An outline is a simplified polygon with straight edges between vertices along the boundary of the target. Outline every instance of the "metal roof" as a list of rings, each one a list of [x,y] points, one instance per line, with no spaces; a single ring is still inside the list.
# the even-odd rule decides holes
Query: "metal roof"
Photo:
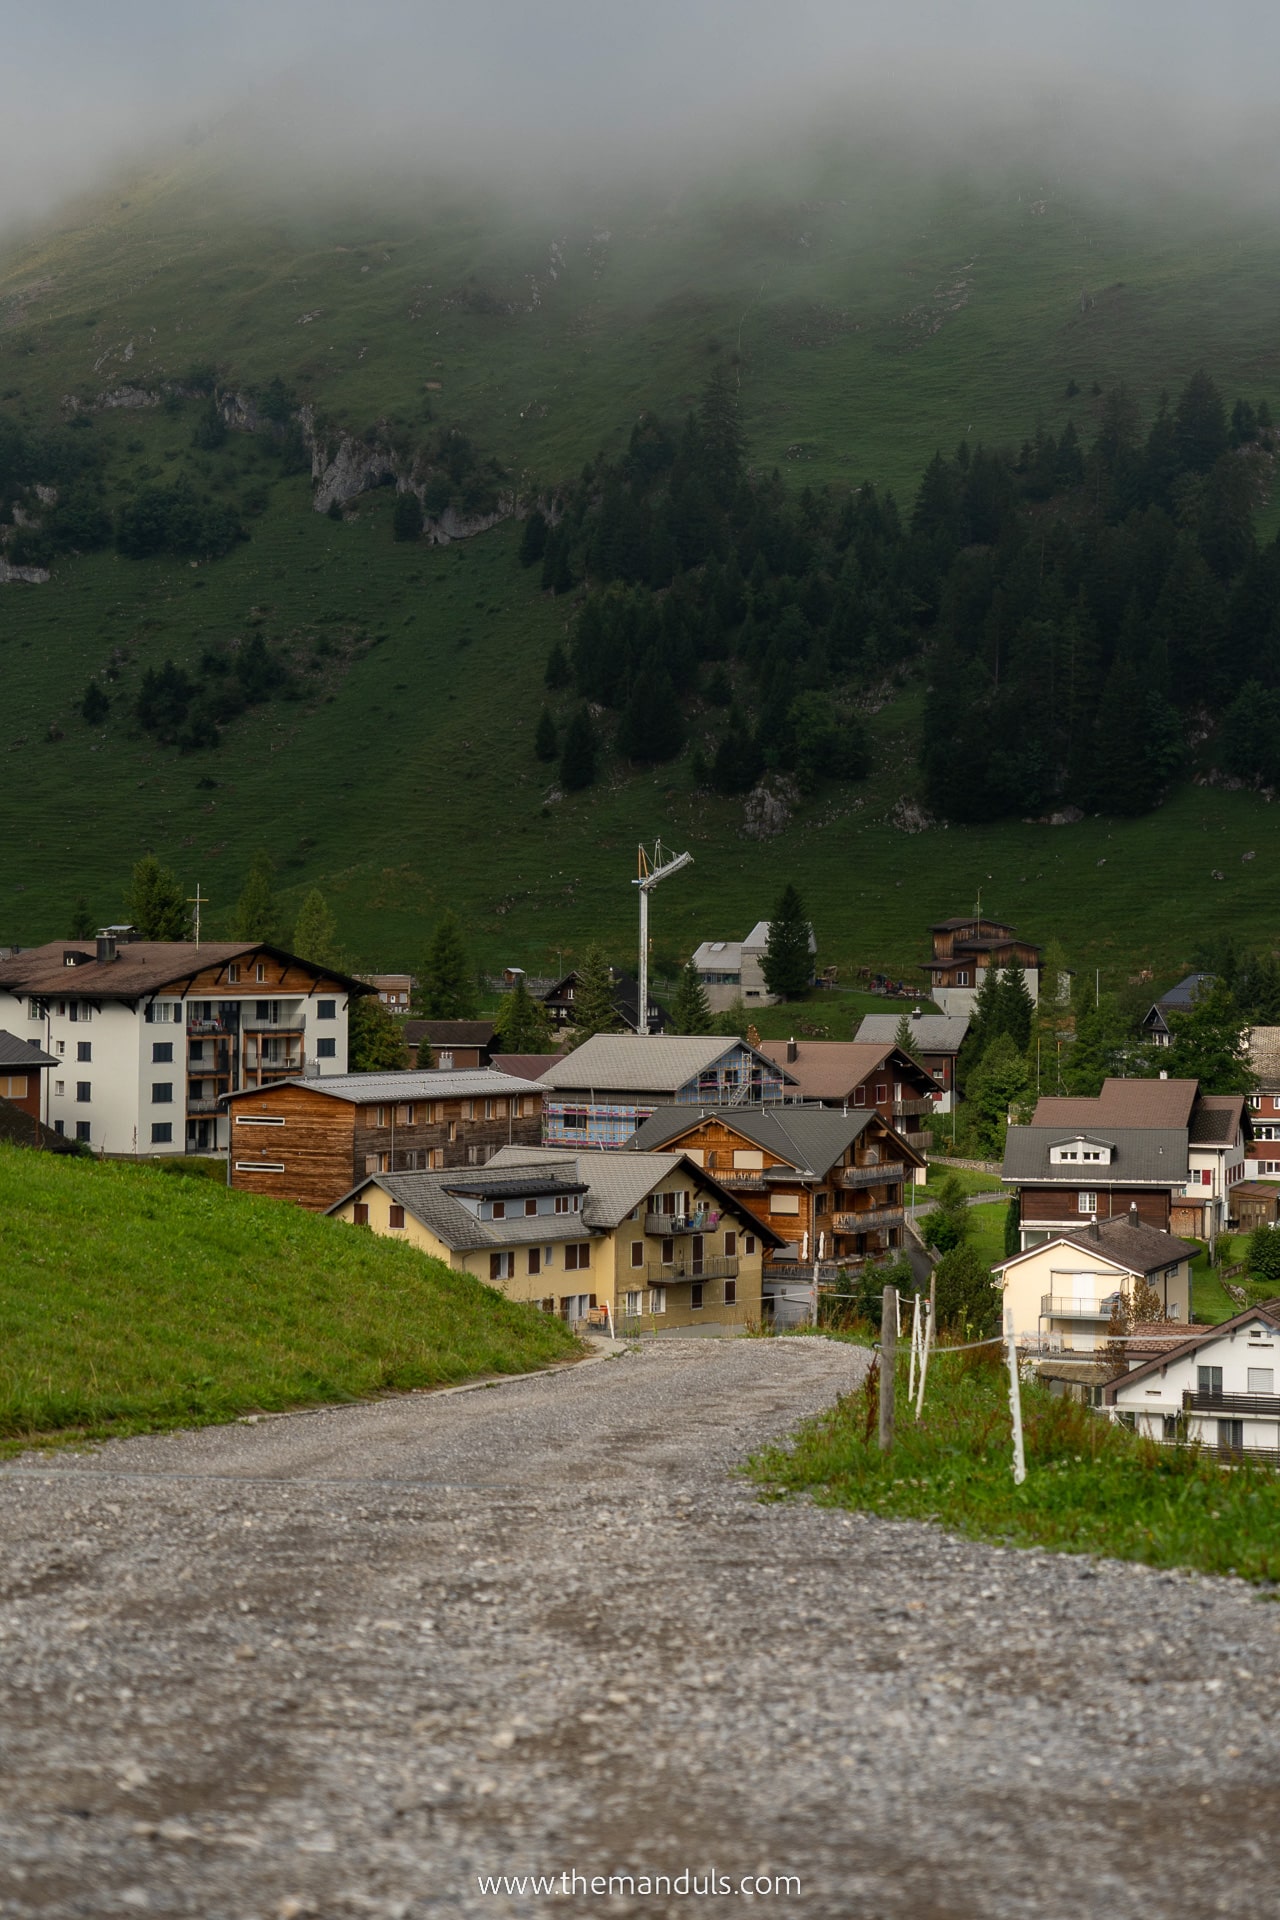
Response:
[[[841,1101],[851,1097],[855,1088],[898,1052],[892,1037],[888,1043],[865,1044],[854,1041],[837,1042],[804,1040],[796,1042],[796,1059],[788,1059],[790,1040],[762,1040],[761,1051],[792,1076],[805,1099]],[[916,1098],[938,1089],[929,1072],[913,1061],[895,1070],[895,1077],[904,1078],[914,1074],[919,1082]]]
[[[1145,1275],[1193,1256],[1198,1248],[1172,1234],[1133,1219],[1130,1215],[1062,1230],[1051,1238],[993,1267],[996,1273],[1045,1251],[1046,1246],[1064,1244],[1093,1255],[1100,1255],[1110,1263],[1131,1273]]]
[[[617,1035],[600,1034],[592,1037],[542,1071],[542,1082],[551,1091],[674,1093],[730,1053],[746,1045],[733,1036]],[[758,1049],[746,1049],[763,1058]]]
[[[17,1037],[0,1028],[0,1069],[33,1071],[62,1064],[54,1057],[46,1053],[34,1042]]]
[[[970,1025],[969,1015],[913,1014],[908,1016],[912,1050],[924,1053],[958,1053]],[[857,1043],[893,1044],[896,1040],[898,1023],[901,1016],[892,1014],[869,1014],[864,1017],[855,1036]]]
[[[705,1108],[663,1107],[641,1125],[627,1146],[636,1151],[648,1152],[710,1120],[728,1126],[748,1141],[775,1154],[796,1170],[823,1176],[873,1120],[881,1119],[873,1107],[843,1113],[829,1108],[788,1105],[781,1110],[712,1106]],[[905,1160],[922,1164],[922,1157],[889,1129],[891,1136],[900,1146]]]
[[[1088,1190],[1118,1186],[1181,1187],[1188,1179],[1188,1136],[1185,1129],[1145,1127],[1108,1127],[1105,1140],[1114,1148],[1110,1164],[1050,1163],[1050,1148],[1076,1140],[1080,1134],[1073,1128],[1034,1125],[1008,1128],[1002,1178],[1014,1184],[1064,1185]]]
[[[517,1097],[520,1091],[543,1091],[539,1082],[518,1080],[491,1067],[450,1070],[407,1070],[300,1077],[276,1081],[265,1087],[241,1090],[221,1097],[227,1101],[251,1099],[282,1087],[300,1087],[351,1103],[399,1102],[458,1097]]]

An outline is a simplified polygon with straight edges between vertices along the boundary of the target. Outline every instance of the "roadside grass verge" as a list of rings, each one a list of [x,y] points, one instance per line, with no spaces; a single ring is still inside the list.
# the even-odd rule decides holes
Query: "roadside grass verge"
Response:
[[[484,1375],[516,1374],[578,1354],[578,1344],[556,1319],[519,1304],[411,1249],[276,1202],[229,1192],[204,1179],[178,1179],[147,1167],[73,1160],[0,1147],[0,1454],[28,1445],[228,1421],[244,1413],[356,1400],[387,1391],[438,1386]]]
[[[1203,1450],[1164,1448],[1109,1423],[1082,1405],[1024,1384],[1022,1398],[1027,1478],[1021,1489],[1013,1484],[1007,1371],[998,1348],[931,1360],[924,1412],[918,1425],[906,1407],[906,1363],[899,1368],[897,1437],[891,1453],[881,1454],[877,1441],[878,1377],[874,1366],[863,1386],[799,1429],[790,1443],[769,1447],[754,1458],[748,1471],[771,1498],[806,1492],[820,1503],[906,1519],[934,1521],[969,1537],[1010,1545],[1103,1556],[1261,1581],[1280,1580],[1280,1475],[1259,1467],[1225,1468]]]

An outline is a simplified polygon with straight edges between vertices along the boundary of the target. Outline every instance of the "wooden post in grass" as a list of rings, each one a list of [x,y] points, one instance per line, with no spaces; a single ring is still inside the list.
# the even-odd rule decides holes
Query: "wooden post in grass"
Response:
[[[896,1289],[887,1286],[882,1293],[879,1393],[879,1448],[886,1452],[892,1447],[894,1435],[894,1411],[898,1312],[898,1298]]]
[[[1026,1477],[1021,1410],[1020,1387],[1014,1326],[1014,1312],[1011,1307],[1005,1314],[1005,1336],[1010,1382],[1010,1400],[1013,1446],[1013,1476],[1015,1485],[1022,1485]]]
[[[926,1308],[926,1314],[921,1353],[918,1390],[915,1407],[915,1418],[919,1420],[923,1404],[928,1359],[933,1335],[933,1310],[931,1305]]]

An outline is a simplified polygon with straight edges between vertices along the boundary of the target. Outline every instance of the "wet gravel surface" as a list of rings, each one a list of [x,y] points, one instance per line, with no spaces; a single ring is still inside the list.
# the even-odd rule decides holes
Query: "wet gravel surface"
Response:
[[[1274,1913],[1280,1905],[1279,1607],[1240,1584],[973,1545],[931,1527],[760,1500],[732,1470],[748,1451],[856,1382],[864,1356],[832,1342],[676,1342],[499,1387],[113,1444],[93,1455],[28,1456],[0,1473],[0,1914],[7,1916],[191,1915],[204,1920],[301,1920],[301,1916],[654,1915],[754,1909],[853,1920],[974,1920]],[[690,1893],[590,1891],[591,1875],[686,1872]],[[587,1891],[482,1893],[478,1876],[576,1874]],[[709,1871],[735,1886],[747,1875],[797,1875],[801,1891],[704,1896]]]

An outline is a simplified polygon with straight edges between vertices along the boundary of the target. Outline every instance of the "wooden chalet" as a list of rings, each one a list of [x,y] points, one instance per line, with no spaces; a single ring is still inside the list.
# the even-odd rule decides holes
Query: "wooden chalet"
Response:
[[[0,1098],[38,1122],[47,1114],[47,1086],[42,1076],[60,1065],[60,1059],[45,1051],[33,1040],[22,1039],[0,1028]]]
[[[414,1055],[414,1064],[443,1071],[467,1070],[488,1067],[497,1044],[495,1024],[488,1020],[444,1020],[412,1018],[405,1023],[405,1039]],[[420,1062],[419,1057],[424,1039],[430,1059]]]
[[[928,1069],[894,1044],[791,1040],[763,1040],[759,1050],[789,1074],[801,1101],[844,1110],[874,1109],[921,1155],[932,1146],[931,1120],[938,1110],[940,1090]]]
[[[578,971],[573,970],[555,982],[541,997],[554,1033],[563,1034],[573,1031],[575,1021],[575,998],[580,983]],[[624,1032],[639,1033],[639,986],[635,977],[612,970],[613,1006]],[[648,1031],[654,1035],[669,1030],[670,1021],[665,1009],[650,994],[648,1002]]]
[[[288,1200],[317,1211],[327,1210],[367,1174],[481,1167],[505,1144],[538,1145],[541,1136],[542,1086],[485,1069],[475,1071],[366,1073],[294,1080],[225,1096],[231,1119],[230,1184],[242,1190]]]
[[[634,1151],[679,1151],[734,1194],[780,1243],[771,1256],[772,1264],[831,1262],[849,1265],[887,1256],[902,1247],[905,1228],[905,1186],[925,1164],[923,1155],[875,1109],[841,1112],[816,1107],[791,1106],[758,1111],[722,1107],[692,1115],[676,1106],[657,1110],[638,1130],[630,1145]]]
[[[967,1015],[925,1014],[918,1006],[907,1017],[911,1034],[910,1055],[931,1074],[939,1096],[936,1112],[949,1113],[952,1109],[956,1080],[956,1062],[971,1023]],[[895,1045],[901,1014],[871,1014],[863,1018],[854,1037],[859,1044]]]
[[[993,968],[999,971],[1022,970],[1033,1002],[1038,998],[1039,976],[1043,957],[1041,948],[1018,937],[1012,925],[979,915],[946,920],[930,926],[932,957],[921,969],[928,976],[930,996],[945,1014],[970,1013],[986,973]]]

